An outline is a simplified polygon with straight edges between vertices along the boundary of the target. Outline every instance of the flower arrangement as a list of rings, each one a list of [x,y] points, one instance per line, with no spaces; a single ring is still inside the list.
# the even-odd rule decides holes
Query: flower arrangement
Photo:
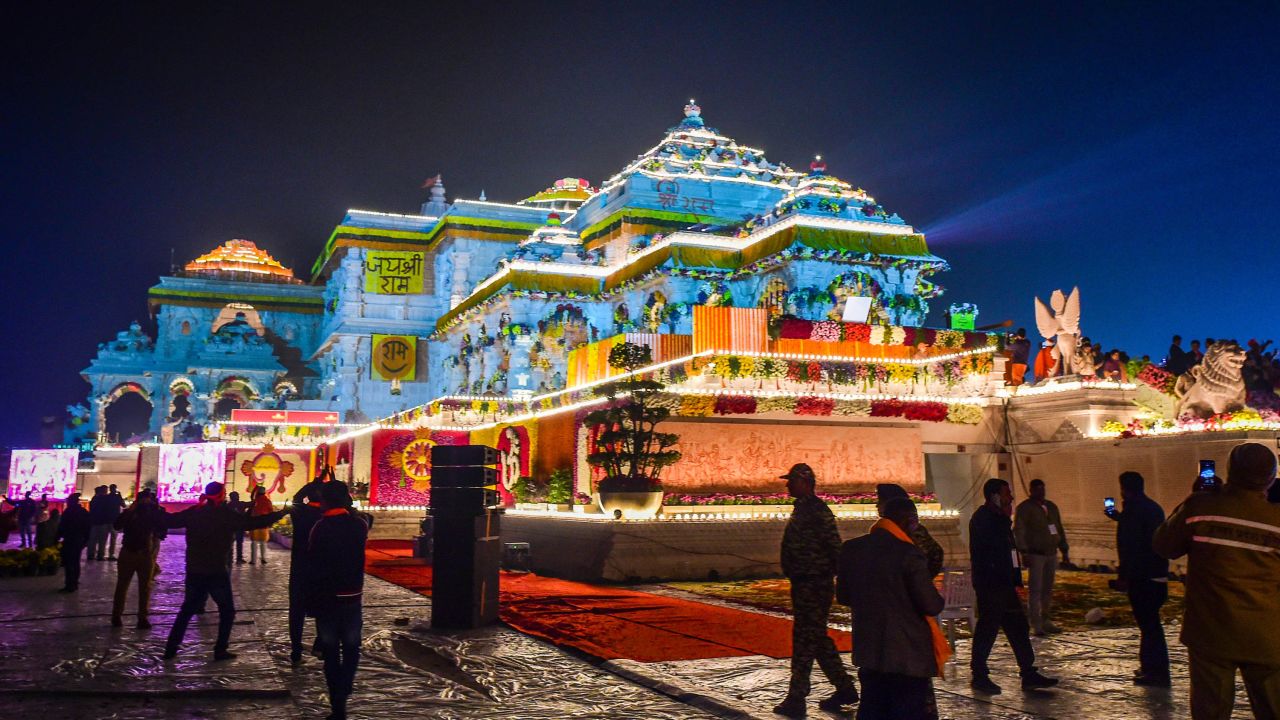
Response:
[[[955,330],[940,330],[936,332],[935,341],[938,346],[946,348],[962,348],[964,345],[965,336],[963,331]]]
[[[869,342],[872,332],[871,326],[865,323],[842,323],[842,339],[846,341],[861,342]]]
[[[736,396],[722,395],[716,397],[713,412],[717,415],[746,414],[756,414],[758,402],[754,396]]]
[[[802,397],[797,400],[794,412],[798,415],[821,416],[828,416],[832,414],[834,407],[834,400],[829,398],[809,397]]]
[[[697,494],[682,493],[666,495],[663,504],[667,506],[715,506],[748,505],[794,505],[794,498],[785,493],[719,493]],[[872,505],[876,503],[877,497],[874,492],[864,493],[836,494],[819,492],[816,497],[829,504],[844,505],[859,504]],[[936,496],[932,493],[908,493],[911,500],[917,503],[930,503],[937,502]]]
[[[811,330],[810,340],[828,342],[838,342],[841,338],[841,323],[830,321],[822,321],[813,323]]]
[[[708,396],[686,395],[682,397],[677,414],[683,417],[708,417],[714,413],[716,396]]]
[[[797,398],[793,397],[769,397],[758,399],[756,413],[779,412],[794,412],[797,402]]]
[[[948,422],[956,424],[980,424],[983,415],[981,406],[962,404],[956,404],[948,407],[946,418]]]
[[[1167,394],[1173,394],[1176,376],[1152,363],[1145,365],[1137,375],[1137,379],[1158,391]]]

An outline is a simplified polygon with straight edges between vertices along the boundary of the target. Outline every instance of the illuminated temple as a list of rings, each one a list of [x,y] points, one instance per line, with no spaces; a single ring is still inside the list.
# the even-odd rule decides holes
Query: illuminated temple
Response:
[[[68,441],[97,445],[99,461],[133,452],[140,483],[163,481],[167,467],[216,468],[235,489],[265,483],[279,494],[300,486],[323,455],[371,506],[419,511],[428,504],[431,445],[474,443],[493,445],[502,452],[500,496],[511,507],[523,500],[520,478],[570,477],[570,493],[537,505],[550,515],[599,513],[593,495],[596,472],[585,462],[594,440],[581,419],[598,404],[591,387],[615,372],[606,362],[610,348],[625,340],[651,348],[651,373],[669,385],[659,400],[674,411],[664,429],[679,434],[683,460],[663,473],[667,518],[700,518],[729,496],[769,518],[782,489],[777,478],[792,462],[809,462],[837,510],[853,514],[878,482],[897,482],[915,494],[923,509],[950,518],[968,503],[975,479],[1012,473],[1005,442],[1089,444],[1106,423],[1136,418],[1134,386],[1064,385],[1012,394],[1005,384],[1001,336],[975,331],[973,306],[951,305],[942,328],[923,327],[947,263],[930,251],[923,234],[861,189],[830,174],[820,158],[797,170],[708,126],[693,102],[657,142],[600,185],[568,177],[516,204],[449,198],[438,175],[417,215],[350,210],[334,228],[305,280],[249,240],[232,240],[183,266],[147,291],[157,330],[154,340],[135,324],[104,344],[82,374],[92,387],[87,405],[74,411]],[[126,434],[112,427],[112,406],[126,398],[151,404],[149,427]],[[1065,513],[1086,481],[1078,478],[1057,492]],[[1009,428],[1004,408],[1013,394],[1020,424]],[[195,491],[195,482],[171,492],[171,501]]]

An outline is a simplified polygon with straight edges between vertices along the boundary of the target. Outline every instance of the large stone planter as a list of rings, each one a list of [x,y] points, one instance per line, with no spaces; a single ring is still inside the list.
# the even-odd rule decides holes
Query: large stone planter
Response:
[[[661,490],[654,492],[598,492],[598,499],[599,506],[605,515],[618,519],[638,520],[653,519],[661,508],[664,494]]]

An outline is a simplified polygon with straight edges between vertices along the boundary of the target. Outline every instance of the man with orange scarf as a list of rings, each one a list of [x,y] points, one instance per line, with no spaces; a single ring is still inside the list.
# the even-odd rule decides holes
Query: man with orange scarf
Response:
[[[908,497],[893,497],[884,503],[880,518],[869,534],[843,543],[838,566],[837,598],[852,609],[854,659],[861,688],[861,702],[857,715],[858,720],[927,720],[933,716],[931,676],[940,676],[951,651],[933,616],[941,612],[945,603],[933,584],[925,555],[913,542],[910,536],[919,523],[916,507]]]

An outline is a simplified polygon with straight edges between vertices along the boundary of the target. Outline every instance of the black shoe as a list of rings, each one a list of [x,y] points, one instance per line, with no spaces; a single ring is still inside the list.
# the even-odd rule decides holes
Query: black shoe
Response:
[[[149,629],[153,626],[148,620],[144,618],[140,618],[137,622],[136,627],[138,629]]]
[[[821,709],[828,712],[840,712],[846,706],[852,705],[859,702],[859,696],[858,691],[853,686],[844,690],[839,690],[832,695],[822,700],[818,704]]]
[[[302,651],[296,649],[291,651],[290,655],[290,659],[291,665],[295,667],[300,665],[302,661]]]
[[[998,695],[1002,693],[1002,689],[987,676],[976,676],[971,679],[970,687],[976,692],[989,695]]]
[[[1035,670],[1030,671],[1030,672],[1023,674],[1021,682],[1023,689],[1043,689],[1056,686],[1060,681],[1056,678],[1050,678]]]
[[[111,625],[114,627],[123,627],[123,622],[121,616],[112,616],[111,621]]]
[[[245,564],[246,562],[243,558],[239,558],[236,560],[236,564]]]
[[[215,650],[214,657],[214,661],[227,661],[236,659],[237,654],[226,650]]]
[[[773,708],[773,713],[789,718],[804,718],[807,714],[807,707],[804,698],[795,696],[788,695],[782,702]]]
[[[1171,688],[1171,680],[1169,676],[1165,675],[1139,675],[1134,678],[1133,682],[1135,685],[1142,686],[1160,688]]]
[[[77,591],[77,587],[64,587],[58,590],[59,593],[72,593]]]

